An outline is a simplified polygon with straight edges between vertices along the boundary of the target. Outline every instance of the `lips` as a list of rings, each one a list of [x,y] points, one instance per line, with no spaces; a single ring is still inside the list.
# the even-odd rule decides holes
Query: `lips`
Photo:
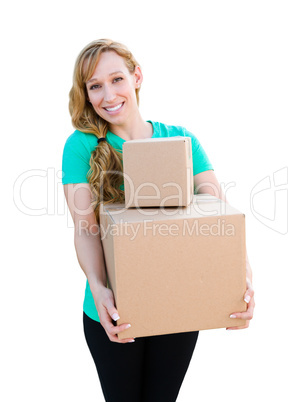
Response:
[[[104,107],[105,110],[109,112],[113,112],[117,111],[123,106],[124,102],[123,102],[121,103],[120,103],[114,106],[108,107]]]

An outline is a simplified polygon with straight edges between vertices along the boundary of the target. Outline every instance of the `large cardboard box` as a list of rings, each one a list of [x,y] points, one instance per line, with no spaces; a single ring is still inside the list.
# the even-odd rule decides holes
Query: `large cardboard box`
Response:
[[[174,136],[176,137],[142,139],[126,141],[123,145],[123,163],[125,202],[125,208],[136,207],[156,207],[179,206],[187,206],[191,201],[194,192],[192,150],[190,137]]]
[[[246,311],[246,304],[243,299],[246,287],[245,215],[226,203],[211,195],[194,195],[192,202],[186,207],[150,208],[128,209],[122,204],[101,205],[100,218],[101,235],[108,277],[108,285],[114,293],[115,301],[120,317],[116,324],[131,323],[132,327],[119,334],[119,339],[226,327],[245,324],[245,320],[228,318],[232,312]]]

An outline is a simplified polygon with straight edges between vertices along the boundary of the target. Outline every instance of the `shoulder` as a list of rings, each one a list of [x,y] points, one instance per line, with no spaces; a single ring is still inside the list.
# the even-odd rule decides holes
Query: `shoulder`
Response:
[[[62,158],[62,165],[63,177],[62,182],[63,184],[74,183],[84,183],[88,182],[86,175],[90,168],[90,163],[91,153],[94,149],[97,144],[97,140],[95,135],[91,134],[87,134],[77,130],[67,137],[64,147]]]
[[[88,147],[93,146],[96,142],[97,144],[97,137],[93,134],[89,134],[82,132],[84,131],[75,130],[72,134],[67,137],[65,144],[65,146],[74,147],[74,148],[79,147]]]
[[[93,134],[88,134],[78,130],[75,130],[72,134],[67,137],[64,147],[64,152],[69,152],[67,151],[83,153],[88,152],[89,154],[93,151],[97,144],[97,137]]]

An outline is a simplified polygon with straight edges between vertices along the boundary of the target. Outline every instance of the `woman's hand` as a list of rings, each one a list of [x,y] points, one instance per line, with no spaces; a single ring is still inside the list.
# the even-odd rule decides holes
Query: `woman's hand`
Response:
[[[130,327],[130,324],[122,324],[118,326],[115,326],[112,321],[113,320],[115,321],[120,318],[117,310],[115,306],[114,298],[113,293],[110,288],[101,287],[101,289],[95,301],[101,325],[102,325],[110,341],[119,343],[123,343],[134,342],[134,338],[128,338],[120,340],[118,339],[117,334],[126,329]]]
[[[232,330],[248,328],[249,326],[250,321],[253,317],[253,313],[255,305],[254,296],[254,291],[251,282],[249,278],[246,278],[247,288],[244,297],[245,302],[248,304],[247,311],[245,312],[237,312],[230,315],[231,319],[238,318],[246,320],[246,324],[243,326],[229,327],[225,329],[228,330]]]

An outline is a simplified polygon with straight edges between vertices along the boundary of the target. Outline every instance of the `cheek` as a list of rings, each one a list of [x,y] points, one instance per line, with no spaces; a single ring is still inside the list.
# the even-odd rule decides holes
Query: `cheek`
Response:
[[[101,102],[103,97],[101,96],[100,92],[94,91],[93,92],[89,92],[88,95],[90,101],[93,106],[95,107]]]
[[[102,114],[102,109],[100,105],[99,107],[99,102],[100,102],[98,98],[98,97],[93,94],[94,95],[89,95],[90,104],[93,108],[95,112],[96,112],[99,116],[101,112]]]

